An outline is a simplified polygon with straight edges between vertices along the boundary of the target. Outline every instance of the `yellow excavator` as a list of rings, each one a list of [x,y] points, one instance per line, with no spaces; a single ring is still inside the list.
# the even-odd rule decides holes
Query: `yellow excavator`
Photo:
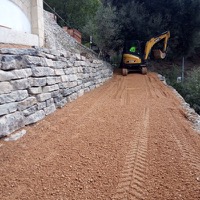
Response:
[[[153,57],[156,59],[164,59],[166,55],[167,46],[168,40],[170,37],[170,33],[171,32],[167,31],[157,36],[152,38],[148,41],[145,43],[141,41],[135,40],[126,41],[124,46],[121,63],[122,73],[122,75],[126,76],[127,75],[129,71],[139,71],[143,74],[147,74],[147,61],[154,45],[158,43],[162,40],[164,41],[164,45],[162,50],[158,49],[154,49],[153,52]]]

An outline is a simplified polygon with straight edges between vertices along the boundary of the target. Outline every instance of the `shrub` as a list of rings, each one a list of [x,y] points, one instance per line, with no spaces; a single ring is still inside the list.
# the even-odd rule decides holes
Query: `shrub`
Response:
[[[200,114],[200,67],[195,67],[190,71],[185,74],[186,75],[184,81],[185,82],[177,83],[177,77],[180,77],[181,75],[181,67],[176,65],[173,65],[169,68],[160,70],[159,73],[160,73],[166,77],[167,83],[176,89],[181,95],[185,100],[186,102],[190,104],[191,107],[195,109],[196,112]]]
[[[189,71],[185,84],[185,93],[186,91],[185,97],[184,97],[187,102],[194,108],[196,112],[200,114],[200,67],[196,68],[194,68],[190,73]]]

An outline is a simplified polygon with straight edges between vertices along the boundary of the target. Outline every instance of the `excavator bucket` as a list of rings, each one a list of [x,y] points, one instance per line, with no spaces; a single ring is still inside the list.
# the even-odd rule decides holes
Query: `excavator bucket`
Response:
[[[154,58],[157,59],[164,59],[166,57],[166,53],[164,53],[159,49],[155,49],[154,51],[153,49]]]

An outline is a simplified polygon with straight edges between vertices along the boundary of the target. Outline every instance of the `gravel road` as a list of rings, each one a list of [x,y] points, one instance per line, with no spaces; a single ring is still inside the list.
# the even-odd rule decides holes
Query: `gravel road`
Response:
[[[132,74],[124,77],[116,73],[113,78],[104,85],[88,93],[34,125],[25,128],[27,132],[20,140],[7,142],[0,140],[0,200],[7,200],[96,200],[200,200],[200,135],[192,129],[192,124],[188,120],[180,101],[173,92],[158,79],[156,74],[150,73],[148,75]]]

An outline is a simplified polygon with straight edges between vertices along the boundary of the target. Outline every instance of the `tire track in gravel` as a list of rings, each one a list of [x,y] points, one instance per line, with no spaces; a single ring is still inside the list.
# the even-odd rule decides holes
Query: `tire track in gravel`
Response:
[[[145,108],[143,112],[143,122],[142,130],[138,130],[140,129],[140,124],[138,124],[138,126],[136,130],[136,134],[134,138],[134,142],[133,140],[130,145],[130,150],[126,156],[126,160],[122,171],[119,180],[116,191],[112,198],[114,200],[133,200],[144,199],[144,191],[145,187],[144,186],[146,177],[147,159],[148,134],[149,118],[149,108]]]
[[[152,99],[157,98],[157,96],[154,89],[153,90],[152,84],[153,80],[149,75],[148,78],[145,78],[146,83],[147,87],[148,93],[149,98]]]

